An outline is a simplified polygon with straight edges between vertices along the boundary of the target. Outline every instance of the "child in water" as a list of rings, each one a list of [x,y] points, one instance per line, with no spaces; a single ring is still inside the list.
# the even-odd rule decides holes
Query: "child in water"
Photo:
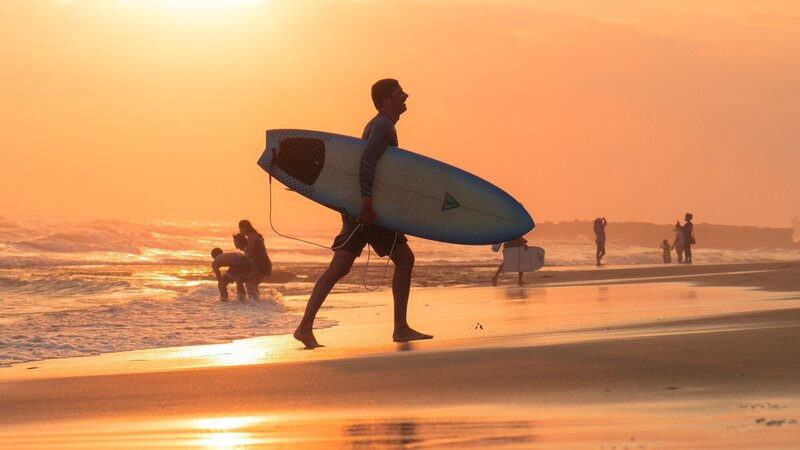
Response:
[[[671,263],[671,247],[668,241],[669,240],[664,239],[661,245],[661,247],[663,250],[663,262],[666,264]]]

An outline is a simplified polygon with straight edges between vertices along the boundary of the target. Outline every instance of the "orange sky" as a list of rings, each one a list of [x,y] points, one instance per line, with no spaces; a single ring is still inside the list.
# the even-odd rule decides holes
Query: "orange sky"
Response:
[[[396,77],[410,94],[409,109],[397,125],[401,146],[475,172],[517,197],[539,222],[606,217],[611,221],[672,222],[691,209],[697,222],[783,226],[800,213],[800,18],[800,1],[486,1],[130,0],[0,1],[0,148],[2,152],[0,215],[140,219],[147,218],[236,220],[246,216],[263,225],[268,218],[267,176],[255,163],[264,145],[266,128],[297,127],[357,135],[374,112],[368,88],[377,78]],[[337,214],[280,188],[275,193],[276,223],[336,224]]]

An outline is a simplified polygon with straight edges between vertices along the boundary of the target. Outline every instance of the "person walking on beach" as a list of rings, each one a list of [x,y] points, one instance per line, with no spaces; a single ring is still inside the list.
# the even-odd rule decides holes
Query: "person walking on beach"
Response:
[[[240,232],[245,238],[245,246],[244,251],[251,264],[251,270],[246,280],[247,290],[251,299],[258,300],[260,297],[258,286],[263,280],[267,276],[271,275],[272,268],[272,264],[266,249],[263,236],[257,232],[249,220],[241,220],[238,225]]]
[[[215,248],[210,252],[213,259],[212,264],[212,269],[216,277],[221,301],[228,301],[229,297],[227,287],[230,283],[236,283],[237,293],[238,300],[243,300],[247,297],[244,285],[251,271],[251,264],[249,259],[241,252],[224,252],[219,248]],[[223,275],[221,272],[222,266],[230,268]]]
[[[361,158],[359,176],[361,187],[361,204],[358,219],[342,214],[342,228],[332,245],[334,253],[328,267],[316,282],[309,299],[302,320],[292,336],[310,349],[320,346],[313,333],[313,325],[317,312],[336,283],[349,272],[356,258],[360,256],[367,243],[381,256],[388,256],[394,264],[392,291],[394,303],[394,320],[393,341],[400,342],[427,339],[434,337],[412,329],[407,322],[407,310],[411,279],[415,258],[404,234],[371,224],[377,217],[373,207],[372,191],[377,161],[389,145],[398,146],[395,124],[406,110],[407,95],[395,79],[382,79],[373,85],[371,91],[372,102],[379,113],[366,124],[362,137],[367,141]]]
[[[519,237],[519,238],[508,241],[502,244],[495,244],[492,246],[492,250],[497,252],[501,251],[501,249],[517,247],[524,247],[524,249],[528,249],[527,240],[523,237]],[[492,285],[497,287],[497,280],[499,275],[503,272],[504,268],[504,260],[498,267],[496,273],[492,277]],[[526,283],[523,282],[523,272],[518,272],[518,285],[522,286]]]
[[[676,222],[674,229],[675,233],[675,237],[672,246],[673,249],[675,249],[677,256],[677,263],[683,263],[684,245],[684,237],[683,230],[681,226],[679,221]]]
[[[671,247],[667,239],[664,239],[661,245],[661,249],[663,250],[663,261],[666,265],[667,264],[671,263]]]
[[[607,224],[606,217],[596,218],[594,222],[594,232],[596,236],[596,265],[601,267],[601,261],[606,253],[605,248],[606,237],[605,232],[605,228]]]
[[[693,234],[693,224],[691,221],[694,215],[688,212],[685,215],[685,223],[682,227],[684,238],[684,262],[688,264],[692,264],[692,256],[691,247],[695,242]]]

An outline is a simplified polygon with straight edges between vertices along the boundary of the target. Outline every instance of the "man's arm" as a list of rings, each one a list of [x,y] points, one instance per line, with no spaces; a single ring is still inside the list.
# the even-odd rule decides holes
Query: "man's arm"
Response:
[[[389,144],[391,137],[393,126],[392,122],[388,119],[380,119],[375,121],[369,134],[361,159],[359,173],[359,177],[362,199],[358,222],[364,224],[368,224],[377,217],[372,206],[372,192],[377,162]]]
[[[221,300],[228,300],[227,283],[225,283],[220,270],[220,262],[218,256],[212,263],[212,268],[216,277]]]
[[[220,266],[219,262],[219,258],[215,258],[213,262],[212,263],[212,269],[216,277],[217,281],[221,280],[222,276],[221,277],[221,272],[219,268]]]

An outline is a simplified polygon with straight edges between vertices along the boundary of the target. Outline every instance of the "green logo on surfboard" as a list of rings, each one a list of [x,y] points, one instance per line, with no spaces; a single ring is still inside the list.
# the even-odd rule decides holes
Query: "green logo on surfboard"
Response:
[[[442,211],[444,211],[456,208],[460,206],[459,202],[454,199],[449,193],[450,192],[446,192],[446,193],[442,207]]]

